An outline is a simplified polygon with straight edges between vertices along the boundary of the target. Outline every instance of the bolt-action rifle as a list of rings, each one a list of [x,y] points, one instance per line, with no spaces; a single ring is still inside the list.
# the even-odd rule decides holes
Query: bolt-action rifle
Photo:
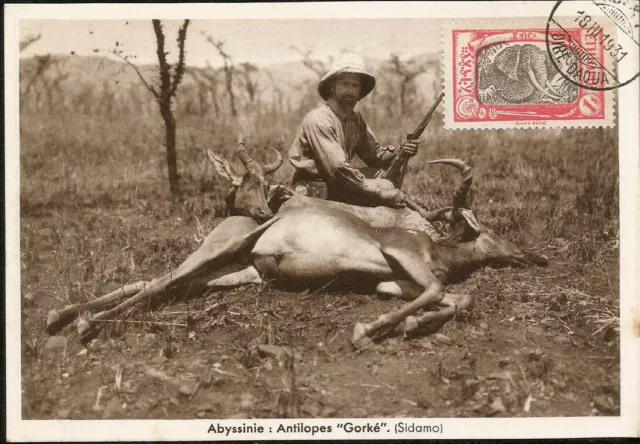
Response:
[[[402,177],[403,175],[398,173],[403,172],[406,168],[409,157],[404,152],[404,151],[401,145],[395,157],[391,162],[389,166],[386,170],[381,170],[373,177],[387,179],[399,175]],[[433,105],[413,132],[407,134],[407,140],[414,140],[419,139],[429,123],[437,107],[444,96],[444,93],[441,93]],[[402,183],[401,182],[395,185],[400,188]]]

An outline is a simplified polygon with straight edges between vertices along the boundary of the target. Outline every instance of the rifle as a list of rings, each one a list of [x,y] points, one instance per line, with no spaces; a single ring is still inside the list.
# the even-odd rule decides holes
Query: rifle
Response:
[[[407,164],[408,158],[404,153],[404,151],[401,146],[396,155],[386,170],[379,170],[374,177],[379,178],[387,179],[396,173],[405,169]],[[420,123],[413,132],[407,134],[407,140],[415,140],[419,138],[432,118],[434,112],[444,96],[444,93],[441,93],[436,100],[433,106],[429,110]],[[395,185],[400,189],[401,183]]]

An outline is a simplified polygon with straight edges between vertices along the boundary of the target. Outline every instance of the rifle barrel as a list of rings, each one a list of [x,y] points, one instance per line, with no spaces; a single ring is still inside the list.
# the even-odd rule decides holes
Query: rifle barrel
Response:
[[[438,97],[433,105],[428,112],[424,117],[414,132],[410,133],[411,139],[416,139],[420,137],[426,128],[434,113],[437,107],[443,98],[445,93],[441,93]]]
[[[417,139],[421,136],[432,117],[435,110],[443,98],[445,93],[441,93],[415,130],[411,133],[407,134],[407,140],[413,140]],[[375,178],[388,178],[390,174],[407,160],[407,157],[403,154],[403,150],[399,149],[395,158],[391,162],[388,168],[385,170],[376,174]]]

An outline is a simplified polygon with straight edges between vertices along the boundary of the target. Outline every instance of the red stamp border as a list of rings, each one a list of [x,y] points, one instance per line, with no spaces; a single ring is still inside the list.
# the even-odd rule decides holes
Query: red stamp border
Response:
[[[512,122],[518,125],[544,125],[544,121],[585,120],[602,120],[606,118],[605,91],[595,91],[579,88],[577,100],[568,104],[530,104],[490,105],[482,103],[479,97],[478,84],[478,55],[483,48],[498,43],[537,43],[544,47],[546,29],[541,27],[516,29],[478,29],[470,27],[463,29],[452,29],[452,78],[453,99],[451,104],[454,122]],[[595,40],[590,41],[589,37],[584,30],[578,28],[565,30],[599,62],[599,66],[593,67],[579,59],[579,71],[593,77],[593,82],[601,82],[604,59],[604,48]],[[461,40],[469,41],[462,45]]]

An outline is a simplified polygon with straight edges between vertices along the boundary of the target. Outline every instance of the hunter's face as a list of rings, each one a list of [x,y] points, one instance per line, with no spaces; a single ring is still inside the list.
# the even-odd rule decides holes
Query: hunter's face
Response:
[[[361,91],[360,75],[353,73],[344,73],[336,78],[334,85],[334,97],[340,106],[347,108],[353,108],[359,99]]]

